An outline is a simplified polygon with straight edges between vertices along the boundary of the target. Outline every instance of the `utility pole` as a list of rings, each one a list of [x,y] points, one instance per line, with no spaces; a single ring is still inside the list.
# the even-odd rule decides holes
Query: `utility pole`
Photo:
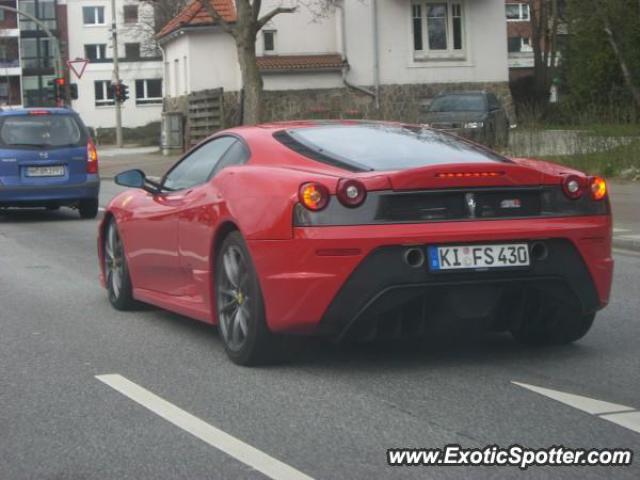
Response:
[[[112,20],[112,36],[113,58],[113,84],[117,85],[121,83],[119,70],[118,47],[117,19],[116,4],[116,0],[111,0]],[[120,101],[115,96],[115,90],[114,92],[114,100],[116,116],[116,144],[118,148],[122,148],[123,144],[122,125],[122,106]]]

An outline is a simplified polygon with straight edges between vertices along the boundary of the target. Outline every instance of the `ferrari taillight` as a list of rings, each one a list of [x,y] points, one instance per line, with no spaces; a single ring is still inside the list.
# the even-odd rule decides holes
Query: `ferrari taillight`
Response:
[[[564,193],[568,198],[573,199],[578,199],[583,195],[584,191],[584,185],[583,180],[579,177],[575,175],[570,175],[565,177],[562,184]]]
[[[338,184],[336,195],[339,201],[346,207],[353,208],[360,206],[365,201],[367,194],[365,186],[360,181],[349,179],[341,179]]]
[[[595,176],[590,178],[590,186],[591,196],[593,200],[599,201],[604,199],[607,193],[607,187],[606,182],[603,178]]]
[[[94,140],[89,139],[87,146],[87,173],[92,174],[98,174],[98,156],[97,149],[93,141]]]
[[[330,197],[328,189],[324,185],[314,182],[302,184],[299,190],[299,201],[304,207],[312,211],[319,211],[323,209],[327,206]]]

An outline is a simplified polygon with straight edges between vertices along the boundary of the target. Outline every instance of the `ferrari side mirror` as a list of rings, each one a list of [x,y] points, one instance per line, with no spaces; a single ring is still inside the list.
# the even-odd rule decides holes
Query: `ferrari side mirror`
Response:
[[[133,169],[122,172],[115,176],[114,180],[117,185],[133,188],[145,188],[146,177],[143,171],[137,169]]]

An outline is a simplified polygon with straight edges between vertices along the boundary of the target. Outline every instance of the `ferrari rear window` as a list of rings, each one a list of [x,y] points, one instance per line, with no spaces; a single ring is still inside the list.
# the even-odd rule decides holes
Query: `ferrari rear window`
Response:
[[[507,162],[507,159],[486,149],[448,134],[428,129],[374,123],[350,125],[322,125],[306,128],[293,129],[276,134],[276,138],[290,148],[313,159],[354,171],[377,171],[410,169],[424,166],[455,163]]]

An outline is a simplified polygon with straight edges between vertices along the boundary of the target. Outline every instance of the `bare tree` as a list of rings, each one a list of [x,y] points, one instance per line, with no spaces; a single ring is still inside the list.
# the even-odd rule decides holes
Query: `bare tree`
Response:
[[[159,56],[160,54],[156,36],[165,25],[182,11],[190,1],[188,0],[141,0],[140,2],[142,7],[139,12],[138,22],[133,25],[125,25],[125,30],[124,34],[130,38],[135,38],[140,45],[140,53],[142,57],[146,57]]]
[[[535,98],[544,105],[548,102],[551,85],[557,62],[557,39],[559,27],[559,20],[558,0],[528,0],[532,33],[532,45],[534,56],[534,80]]]
[[[151,5],[153,8],[154,13],[153,22],[153,27],[154,33],[158,33],[161,29],[182,11],[186,7],[190,0],[141,0],[143,3]]]
[[[228,34],[234,37],[242,77],[244,94],[243,99],[243,123],[254,124],[260,122],[262,106],[263,81],[257,64],[256,51],[257,34],[264,25],[279,14],[295,12],[296,7],[277,7],[261,16],[262,0],[236,0],[236,21],[232,24],[226,21],[210,0],[199,0],[214,21],[218,22]]]
[[[608,42],[613,52],[620,67],[625,84],[632,96],[637,107],[640,108],[640,89],[624,55],[612,26],[612,22],[606,9],[596,3],[595,6],[597,14],[601,17],[604,30],[607,36]]]
[[[334,4],[335,0],[301,0],[288,2],[290,6],[278,6],[262,13],[262,0],[236,0],[236,21],[232,23],[226,21],[211,0],[198,0],[212,18],[216,22],[229,34],[234,38],[243,82],[243,124],[255,124],[260,122],[262,111],[263,81],[257,64],[256,49],[256,42],[258,33],[267,23],[280,14],[294,13],[300,7],[306,7],[319,16]]]

